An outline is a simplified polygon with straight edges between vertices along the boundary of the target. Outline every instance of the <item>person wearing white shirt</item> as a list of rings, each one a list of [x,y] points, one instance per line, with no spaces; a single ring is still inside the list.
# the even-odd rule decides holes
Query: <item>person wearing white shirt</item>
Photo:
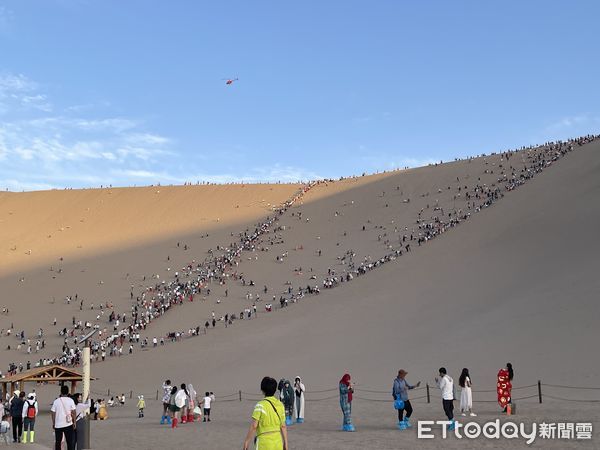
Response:
[[[83,435],[85,426],[84,426],[87,413],[91,406],[91,402],[89,397],[86,402],[82,401],[82,393],[77,393],[72,396],[76,406],[76,425],[77,425],[74,439],[76,447],[81,448],[83,447],[84,437]]]
[[[10,416],[2,414],[2,420],[0,423],[0,439],[3,440],[8,446],[10,439],[8,433],[11,427],[11,425],[9,421]]]
[[[63,385],[61,388],[61,395],[53,403],[51,409],[52,426],[55,432],[55,450],[61,450],[61,445],[63,437],[64,436],[67,446],[67,450],[75,450],[74,441],[74,436],[76,428],[76,406],[73,400],[68,396],[69,392],[68,387]]]
[[[211,421],[210,417],[211,405],[213,399],[212,398],[209,392],[206,392],[203,401],[204,417],[203,421],[206,422],[206,421],[210,422]]]
[[[436,383],[441,391],[443,406],[444,411],[450,423],[447,429],[451,431],[455,429],[455,425],[453,411],[454,407],[453,403],[454,399],[454,392],[453,379],[447,375],[447,371],[443,366],[439,370],[439,374],[440,378],[435,378]]]

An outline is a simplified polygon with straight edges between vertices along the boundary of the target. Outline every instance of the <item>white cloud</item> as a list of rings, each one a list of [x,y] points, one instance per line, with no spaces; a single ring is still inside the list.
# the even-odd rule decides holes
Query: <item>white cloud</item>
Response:
[[[148,133],[136,133],[128,135],[126,140],[133,145],[141,145],[145,144],[152,145],[162,145],[167,144],[171,141],[168,138],[154,134]]]
[[[0,95],[8,95],[12,94],[16,92],[30,92],[37,88],[37,84],[30,80],[22,74],[1,73],[0,76]]]
[[[205,181],[219,183],[296,182],[322,178],[319,174],[289,165],[277,165],[266,167],[249,167],[243,163],[244,149],[213,149],[204,153],[198,152],[185,160],[174,150],[175,140],[148,129],[144,122],[135,118],[111,115],[109,102],[96,106],[84,103],[70,107],[52,107],[50,94],[42,91],[41,86],[24,75],[0,74],[0,114],[5,113],[0,123],[0,189],[28,190],[109,185],[160,184],[181,184],[185,182]],[[197,167],[206,167],[216,161],[226,161],[231,170],[219,173],[200,172]],[[53,110],[61,112],[53,114]]]
[[[37,110],[47,112],[52,111],[52,106],[45,95],[36,92],[39,85],[21,74],[2,73],[0,76],[0,113],[4,114],[9,111],[14,110]]]
[[[532,144],[546,141],[552,141],[568,139],[577,136],[585,135],[590,133],[597,134],[600,132],[600,116],[585,114],[569,116],[563,117],[548,125],[542,130],[539,136],[534,136],[531,140]]]
[[[555,130],[570,129],[579,126],[583,124],[594,123],[600,123],[600,118],[588,116],[589,115],[579,115],[575,116],[565,117],[552,124],[547,127],[548,130]]]
[[[8,31],[10,25],[13,20],[14,15],[12,10],[9,9],[4,6],[0,6],[0,32]]]
[[[105,131],[107,130],[119,133],[136,128],[139,124],[134,120],[123,118],[107,118],[103,119],[82,119],[62,120],[65,122],[69,123],[79,129],[85,131]]]
[[[52,105],[46,93],[42,92],[39,85],[22,74],[1,73],[0,78],[0,113],[9,113],[12,119],[0,121],[0,188],[7,187],[17,190],[72,186],[84,184],[91,185],[107,184],[118,179],[110,178],[110,171],[115,166],[140,174],[147,170],[143,165],[152,164],[163,157],[174,153],[167,147],[172,144],[171,140],[156,133],[148,132],[141,121],[126,117],[99,117],[93,114],[93,107],[83,118],[77,114],[78,109],[61,108],[64,114],[52,115]],[[125,183],[125,176],[120,179]]]
[[[40,183],[17,180],[18,179],[5,179],[1,181],[3,189],[7,189],[11,191],[21,191],[44,190],[55,189],[56,186],[46,183]]]

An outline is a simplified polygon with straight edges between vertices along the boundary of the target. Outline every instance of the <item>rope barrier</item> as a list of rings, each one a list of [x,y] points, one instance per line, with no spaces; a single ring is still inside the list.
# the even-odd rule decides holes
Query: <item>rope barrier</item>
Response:
[[[514,387],[513,386],[512,390],[519,390],[526,389],[530,388],[537,387],[537,384],[532,384],[530,385]],[[484,393],[497,392],[497,389],[490,389],[486,390],[472,390],[473,393]]]
[[[570,399],[559,397],[544,394],[544,398],[548,398],[561,401],[575,402],[584,403],[600,403],[600,400],[594,400],[596,399],[590,400],[574,399]]]
[[[339,398],[339,396],[337,394],[335,395],[324,398],[316,399],[307,398],[306,401],[309,402],[316,402],[320,401],[329,400],[337,398]]]
[[[323,393],[336,391],[339,389],[337,388],[334,388],[330,389],[320,390],[310,391],[306,391],[306,395],[307,394]]]
[[[588,387],[574,386],[558,385],[542,383],[542,386],[557,388],[567,389],[588,390],[600,390],[600,387]]]
[[[600,387],[557,385],[559,384],[545,384],[540,382],[535,384],[513,387],[514,391],[537,388],[537,394],[512,398],[516,401],[539,398],[540,404],[544,397],[554,400],[583,403],[600,403],[600,399],[593,399],[589,400],[581,399],[573,399],[562,397],[549,395],[542,392],[541,387],[561,389],[586,390],[600,390]],[[221,395],[217,397],[219,402],[235,402],[244,401],[253,402],[262,400],[264,396],[260,393],[251,393],[243,391],[239,391],[229,394]],[[337,393],[338,388],[325,389],[310,391],[306,391],[306,402],[318,402],[332,400],[340,397]],[[355,398],[361,401],[391,403],[393,399],[372,398],[367,394],[384,395],[390,396],[391,390],[380,390],[360,387],[355,389],[356,393],[366,393],[366,396],[356,395],[355,393]],[[415,397],[411,397],[411,401],[419,402],[424,399],[428,404],[432,400],[440,400],[441,396],[437,390],[429,391],[430,386],[426,386],[415,388],[414,391],[420,391],[428,389],[427,394]],[[117,395],[121,392],[126,392],[131,399],[135,390],[117,390],[107,389],[107,391],[101,392],[95,390],[89,392],[93,395],[98,398],[108,397]],[[161,391],[156,391],[151,393],[136,393],[135,395],[142,395],[149,400],[154,400],[154,396],[160,401]],[[474,399],[473,403],[497,403],[497,399]],[[497,389],[483,389],[481,390],[473,390],[472,393],[496,393]],[[336,392],[335,394],[321,398],[311,398],[311,395]]]
[[[219,395],[218,397],[221,399],[223,399],[231,397],[238,397],[239,393],[237,391],[236,393],[225,395]]]
[[[357,396],[353,396],[353,398],[365,401],[377,402],[381,402],[392,403],[392,401],[390,400],[374,399],[370,399]]]
[[[537,384],[533,384],[529,385],[516,387],[513,387],[512,390],[517,390],[526,389],[534,387],[537,387]],[[496,390],[493,391],[496,392]]]
[[[363,388],[355,388],[355,392],[364,392],[373,393],[386,394],[391,395],[392,391],[390,390],[383,391],[381,390],[374,390]],[[417,391],[422,390],[427,388],[425,386],[417,388],[411,389],[413,391]]]

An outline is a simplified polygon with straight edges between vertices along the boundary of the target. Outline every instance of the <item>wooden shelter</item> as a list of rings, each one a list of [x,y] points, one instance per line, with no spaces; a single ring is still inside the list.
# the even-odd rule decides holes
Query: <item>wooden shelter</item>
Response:
[[[5,399],[8,392],[8,387],[10,384],[10,395],[12,396],[17,386],[20,391],[23,391],[25,383],[53,383],[57,382],[62,385],[65,382],[71,382],[71,393],[76,391],[77,382],[83,381],[83,375],[69,368],[55,364],[46,366],[39,367],[4,378],[0,379],[2,386],[2,391],[3,399]]]

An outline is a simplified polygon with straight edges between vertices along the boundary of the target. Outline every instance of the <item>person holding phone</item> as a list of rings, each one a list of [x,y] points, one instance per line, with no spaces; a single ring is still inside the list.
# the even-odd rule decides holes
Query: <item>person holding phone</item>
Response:
[[[340,405],[343,415],[343,425],[342,430],[351,432],[356,430],[352,422],[351,411],[352,400],[353,398],[354,386],[351,380],[351,375],[346,373],[340,381],[339,385],[340,401]]]
[[[420,386],[421,382],[417,382],[416,385],[410,385],[405,378],[408,372],[402,369],[400,369],[395,380],[394,378],[392,393],[394,400],[399,398],[404,402],[404,406],[402,409],[398,409],[398,424],[401,429],[410,428],[410,418],[413,412],[413,409],[408,396],[408,391]],[[403,418],[405,410],[407,415]]]

